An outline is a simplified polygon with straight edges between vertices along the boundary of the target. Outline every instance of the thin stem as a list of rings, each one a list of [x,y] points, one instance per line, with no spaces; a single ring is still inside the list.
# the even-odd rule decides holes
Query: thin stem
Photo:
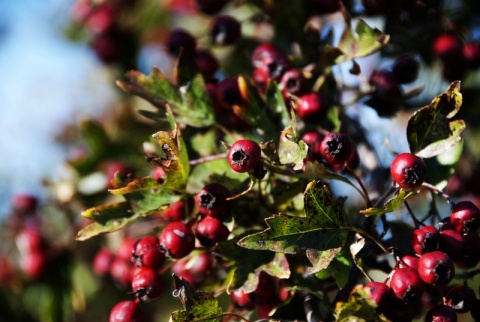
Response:
[[[427,183],[423,182],[425,183],[422,183],[421,187],[428,189],[437,193],[441,195],[449,204],[453,206],[454,205],[454,201],[452,199],[449,195],[438,188],[431,184]]]
[[[232,200],[240,197],[246,194],[250,191],[251,191],[256,181],[252,179],[250,181],[249,187],[244,191],[236,195],[232,196],[228,198],[225,199],[227,200]]]
[[[417,219],[412,210],[408,202],[406,201],[404,201],[404,203],[407,209],[409,214],[414,222],[415,228],[419,228],[420,227],[425,225]]]
[[[220,154],[212,155],[189,161],[189,165],[192,166],[216,160],[225,158],[227,157],[227,153],[222,153]]]
[[[364,230],[358,227],[352,226],[349,229],[360,234],[366,237],[372,241],[385,253],[390,253],[392,252],[388,250],[376,237]]]
[[[367,206],[369,209],[372,205],[368,192],[365,186],[361,180],[358,176],[353,170],[348,167],[347,168],[348,172],[354,177],[360,186],[363,192],[363,194],[367,204]]]

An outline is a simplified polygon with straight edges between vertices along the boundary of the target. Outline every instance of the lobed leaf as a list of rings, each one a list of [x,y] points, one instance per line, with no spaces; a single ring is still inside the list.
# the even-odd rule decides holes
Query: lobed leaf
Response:
[[[435,97],[429,105],[421,108],[410,117],[407,127],[407,138],[411,152],[423,158],[427,158],[436,156],[454,147],[461,139],[461,135],[466,126],[464,120],[452,120],[459,110],[462,104],[462,95],[460,92],[460,81],[456,81],[451,83],[447,91]]]

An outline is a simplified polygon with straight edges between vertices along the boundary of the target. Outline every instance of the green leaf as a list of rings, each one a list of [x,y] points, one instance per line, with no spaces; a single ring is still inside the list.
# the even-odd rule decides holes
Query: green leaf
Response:
[[[370,27],[366,22],[360,19],[355,28],[355,34],[349,26],[346,26],[337,48],[340,50],[341,54],[337,51],[331,50],[331,56],[336,58],[334,59],[336,64],[369,55],[379,50],[389,42],[390,36],[381,32],[379,29]]]
[[[162,206],[173,203],[179,200],[181,196],[178,192],[168,187],[167,181],[162,184],[159,183],[151,177],[145,177],[143,178],[137,179],[131,182],[126,186],[122,188],[113,190],[109,190],[109,192],[115,195],[123,195],[124,197],[129,203],[133,211],[142,215],[156,210]]]
[[[90,208],[82,212],[81,215],[86,218],[102,223],[104,223],[110,220],[113,220],[121,218],[130,217],[133,215],[133,211],[131,209],[129,204],[125,202],[119,202],[115,203],[111,203]]]
[[[183,306],[183,310],[174,311],[171,316],[172,322],[182,322],[187,321],[192,322],[196,321],[215,322],[220,322],[223,311],[213,293],[194,290],[190,284],[185,280],[173,274],[174,285],[175,289],[173,292],[174,296],[179,298]]]
[[[292,254],[297,253],[311,249],[321,251],[342,247],[344,243],[349,229],[346,224],[342,208],[334,196],[330,193],[326,187],[312,181],[307,187],[304,196],[304,201],[305,217],[297,217],[281,214],[275,215],[266,219],[268,228],[261,232],[244,237],[238,242],[238,245],[249,249],[266,250]]]
[[[183,104],[179,106],[179,108],[174,111],[177,116],[177,120],[181,123],[187,124],[194,127],[204,127],[212,125],[215,123],[215,115],[213,110],[212,103],[203,78],[201,74],[197,74],[193,79],[184,86],[179,88],[183,100]]]
[[[342,289],[348,282],[350,273],[350,269],[351,269],[349,260],[346,256],[343,249],[332,261],[329,267],[333,274],[336,282],[339,288]]]
[[[323,251],[319,251],[314,249],[308,249],[306,253],[307,257],[313,266],[307,268],[307,274],[314,274],[329,267],[332,261],[337,255],[341,251],[342,247],[338,247]]]
[[[293,128],[290,126],[281,132],[279,144],[278,148],[278,152],[280,163],[286,165],[293,165],[293,170],[301,170],[303,167],[303,160],[307,157],[308,148],[307,144],[301,140],[297,142],[295,134]]]
[[[386,321],[385,318],[377,314],[375,310],[376,306],[372,301],[367,300],[368,296],[367,292],[361,285],[357,285],[352,292],[348,302],[341,302],[337,303],[335,310],[336,322],[375,322]]]
[[[423,158],[427,158],[436,156],[450,149],[458,143],[461,139],[461,134],[466,126],[463,120],[452,120],[452,117],[456,115],[462,104],[462,96],[460,92],[460,81],[455,81],[449,87],[447,91],[435,97],[429,105],[420,109],[410,117],[407,127],[407,137],[411,152]]]
[[[284,128],[291,124],[291,117],[288,109],[283,98],[283,95],[276,82],[272,81],[268,85],[265,96],[265,100],[268,107],[276,114],[280,115],[281,119],[281,123]]]
[[[383,209],[379,208],[373,208],[375,207],[364,209],[366,210],[360,210],[360,213],[365,215],[368,216],[372,216],[372,215],[376,216],[395,211],[397,209],[402,205],[405,200],[415,194],[415,193],[411,192],[407,193],[404,189],[400,189],[395,197],[392,198],[386,201]]]

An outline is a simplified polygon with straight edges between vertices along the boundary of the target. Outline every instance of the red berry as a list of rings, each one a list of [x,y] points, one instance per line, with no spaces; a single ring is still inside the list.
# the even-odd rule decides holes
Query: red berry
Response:
[[[18,194],[14,194],[12,197],[11,201],[12,207],[15,212],[24,213],[28,213],[26,214],[32,213],[36,211],[38,206],[38,201],[37,197],[34,196],[29,194],[24,194],[20,193]]]
[[[422,280],[427,283],[441,287],[445,286],[453,279],[455,272],[454,265],[452,259],[448,255],[443,252],[439,251],[433,251],[435,252],[426,253],[421,256],[419,260],[419,264],[418,273]]]
[[[163,168],[159,166],[156,166],[152,173],[152,178],[158,182],[161,183],[163,183],[166,177],[166,174]]]
[[[234,18],[230,16],[217,16],[212,22],[210,28],[210,35],[212,43],[218,45],[229,45],[233,44],[239,40],[241,36],[241,24]]]
[[[262,75],[267,75],[267,79],[279,81],[281,77],[285,71],[291,68],[290,63],[287,56],[282,53],[278,48],[273,45],[268,43],[264,43],[256,47],[252,54],[252,65],[258,70],[262,71]],[[259,75],[259,71],[255,72]]]
[[[150,300],[159,297],[165,288],[165,286],[161,275],[151,268],[147,267],[138,267],[135,271],[133,276],[132,283],[132,290],[135,294],[135,296],[143,301]]]
[[[213,266],[213,262],[211,254],[207,252],[200,252],[181,260],[177,260],[172,266],[171,271],[175,274],[184,279],[195,288],[199,287],[205,280],[208,275],[211,271]]]
[[[407,189],[411,189],[420,186],[424,182],[426,174],[426,166],[423,160],[419,157],[413,154],[409,153],[401,153],[395,157],[390,166],[390,170],[393,180],[402,188]]]
[[[128,166],[124,163],[120,161],[109,161],[106,166],[107,188],[110,189],[116,189],[121,186],[123,182],[133,177],[133,170]],[[120,181],[119,183],[118,178]]]
[[[456,37],[448,34],[444,34],[439,36],[434,40],[433,47],[434,54],[441,58],[444,61],[457,58],[461,56],[461,47],[460,43]]]
[[[329,101],[325,98],[323,94],[315,93],[309,93],[311,94],[306,94],[299,97],[297,104],[297,113],[300,118],[304,120],[309,122],[318,121],[320,117],[324,116],[329,106]]]
[[[195,53],[194,57],[195,63],[200,72],[204,77],[209,78],[213,77],[215,73],[218,69],[219,68],[219,64],[217,60],[212,54],[210,51],[204,49],[200,49],[195,52]]]
[[[122,301],[114,306],[111,311],[109,318],[109,322],[145,322],[145,317],[139,303],[135,301]]]
[[[298,96],[305,94],[307,87],[307,82],[301,71],[297,69],[290,69],[283,74],[278,85],[284,96],[284,98],[287,98],[288,94],[292,94]]]
[[[145,266],[157,270],[164,264],[165,260],[165,254],[160,250],[160,246],[158,238],[154,236],[146,236],[136,242],[133,248],[132,259],[136,266]]]
[[[192,252],[195,246],[195,237],[193,232],[191,228],[187,224],[180,222],[172,222],[167,225],[162,231],[159,238],[160,244],[162,248],[166,251],[167,255],[171,257],[176,259],[184,257]]]
[[[478,207],[474,203],[470,201],[462,201],[455,204],[452,209],[450,216],[450,220],[456,231],[464,235],[466,235],[475,232],[480,226],[480,211]]]
[[[331,132],[325,136],[320,145],[320,151],[323,157],[328,164],[332,166],[344,166],[351,154],[352,148],[352,143],[348,137],[345,134],[337,132]]]
[[[457,315],[454,310],[453,310],[449,307],[444,305],[440,305],[428,311],[425,320],[425,322],[456,322],[457,320]]]
[[[211,183],[204,186],[195,196],[195,203],[200,213],[209,216],[217,216],[223,213],[226,209],[228,205],[228,201],[227,198],[230,197],[230,193],[228,189],[224,186],[220,184],[215,183]]]
[[[242,173],[252,170],[260,164],[261,160],[261,149],[258,143],[251,140],[243,139],[235,142],[230,148],[227,155],[227,158],[230,166],[234,171]]]
[[[463,59],[464,58],[465,59],[467,66],[473,69],[480,67],[480,44],[475,42],[469,42],[465,44],[464,44],[462,48]]]
[[[93,271],[100,276],[106,276],[110,271],[111,266],[115,258],[114,254],[108,249],[106,248],[102,248],[104,249],[99,250],[94,258],[93,263]]]
[[[408,267],[418,270],[419,257],[418,257],[411,255],[406,255],[401,258],[401,261],[399,265],[400,269],[402,267]]]
[[[171,31],[165,40],[165,46],[167,50],[171,55],[178,56],[181,54],[184,55],[193,55],[195,51],[196,47],[196,39],[187,31],[183,29],[179,28]]]
[[[196,234],[197,238],[203,246],[208,247],[216,243],[221,242],[227,240],[230,233],[229,229],[224,225],[222,221],[214,217],[210,216],[205,216],[197,225],[196,230]]]
[[[461,234],[454,230],[444,230],[440,232],[440,246],[439,250],[443,251],[448,255],[454,260],[456,260],[462,256],[465,244],[465,240]]]
[[[223,80],[216,85],[216,97],[218,102],[224,110],[230,110],[232,106],[237,105],[244,105],[245,102],[241,94],[237,78],[235,77],[228,77]]]
[[[191,199],[189,200],[181,199],[172,204],[162,213],[159,216],[170,222],[177,221],[181,221],[185,219],[187,214],[190,212],[191,206]]]
[[[440,246],[440,233],[435,227],[431,226],[424,226],[424,227],[416,229],[413,232],[411,240],[411,244],[414,251],[418,254],[422,254],[433,251],[438,250]]]
[[[45,239],[39,229],[32,225],[28,225],[16,236],[16,242],[20,252],[23,253],[37,252],[41,252],[46,249],[46,243]]]
[[[370,78],[370,84],[374,87],[374,91],[372,95],[374,99],[380,100],[382,102],[389,103],[397,101],[402,95],[402,90],[397,79],[395,75],[392,71],[386,70],[378,70],[373,72]]]
[[[395,62],[392,68],[392,71],[395,77],[400,84],[407,84],[412,82],[416,80],[418,76],[420,66],[418,61],[413,55],[409,54],[405,54],[396,58]]]
[[[135,238],[129,237],[125,237],[122,241],[116,253],[116,256],[126,261],[131,261],[134,245],[135,247],[136,240]]]
[[[255,297],[258,304],[264,304],[273,303],[277,302],[278,298],[277,293],[277,286],[274,278],[270,275],[264,272],[260,272],[258,279],[258,283],[256,288],[254,292]]]
[[[110,274],[114,280],[122,286],[126,286],[131,284],[135,267],[131,261],[127,260],[117,257],[113,261],[110,267]]]
[[[461,313],[465,313],[470,311],[473,307],[477,298],[473,289],[465,285],[458,285],[452,287],[447,291],[446,298],[446,304],[450,307],[456,312]]]
[[[320,147],[321,143],[325,136],[317,132],[311,131],[303,134],[301,138],[308,146],[308,151],[307,158],[305,159],[312,161],[317,160],[315,161],[320,161],[322,160],[322,156],[320,152]]]
[[[377,309],[379,313],[386,312],[389,308],[393,300],[392,292],[390,287],[383,283],[373,281],[366,284],[364,288],[369,295],[369,299],[373,301],[377,305]]]
[[[255,299],[254,295],[251,293],[246,293],[240,290],[235,290],[237,291],[232,291],[230,294],[230,299],[231,301],[236,307],[247,310],[252,310],[255,308],[256,304],[254,299]]]
[[[396,297],[406,304],[413,303],[419,301],[421,297],[424,290],[424,283],[420,277],[417,271],[409,267],[405,267],[396,269],[391,278],[390,285],[391,288]]]
[[[35,251],[31,252],[28,252],[20,255],[20,269],[24,272],[26,276],[32,279],[39,279],[45,276],[47,272],[48,260],[47,255],[42,251]]]

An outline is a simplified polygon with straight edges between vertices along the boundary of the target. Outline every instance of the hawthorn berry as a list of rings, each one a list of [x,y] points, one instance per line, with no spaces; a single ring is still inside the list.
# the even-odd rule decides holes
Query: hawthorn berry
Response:
[[[169,206],[165,211],[158,215],[160,217],[166,220],[171,222],[176,221],[181,221],[185,219],[187,214],[191,211],[190,210],[193,206],[193,200],[191,199],[180,199]]]
[[[229,148],[227,156],[228,161],[230,166],[234,171],[242,173],[252,170],[260,164],[261,160],[261,149],[259,144],[252,140],[242,139],[243,140],[238,140]]]
[[[445,286],[453,279],[455,272],[454,264],[452,260],[448,255],[443,252],[439,251],[434,251],[432,252],[423,254],[419,259],[418,273],[421,279],[426,283],[441,287]]]
[[[132,290],[135,294],[136,297],[143,301],[147,301],[156,298],[161,295],[165,287],[163,280],[160,274],[153,269],[149,267],[141,266],[143,267],[137,267],[135,270],[132,281]]]
[[[419,301],[421,297],[424,290],[424,282],[420,277],[418,271],[410,267],[403,267],[395,270],[391,278],[390,283],[390,287],[397,298],[401,300],[403,303],[408,304],[413,303]]]
[[[167,255],[171,257],[176,259],[184,257],[192,252],[195,246],[195,237],[193,232],[190,226],[182,222],[172,222],[165,226],[160,235],[159,240],[161,246],[165,251]]]
[[[297,114],[302,120],[310,122],[317,121],[320,117],[324,115],[329,107],[329,102],[323,94],[317,93],[309,93],[299,97],[297,103]]]
[[[121,161],[109,161],[106,166],[106,170],[105,171],[107,179],[107,189],[117,189],[133,177],[134,173],[133,174],[133,169]]]
[[[158,238],[154,236],[147,236],[140,239],[134,244],[132,254],[132,260],[136,266],[144,266],[149,267],[153,269],[158,269],[164,264],[165,260],[165,254],[160,250],[160,246]]]
[[[111,265],[115,259],[115,255],[107,248],[103,248],[98,251],[93,260],[93,264],[92,264],[94,272],[98,275],[101,276],[105,276],[109,274]]]
[[[372,95],[374,99],[378,100],[382,103],[389,103],[397,101],[402,95],[402,90],[400,84],[395,75],[393,71],[387,70],[377,70],[372,73],[369,81],[374,89]]]
[[[205,215],[210,216],[217,216],[223,213],[226,209],[228,205],[228,201],[227,198],[230,197],[230,191],[224,186],[220,184],[215,183],[211,183],[204,186],[195,196],[195,203],[197,207],[199,212]]]
[[[399,266],[400,268],[403,267],[410,267],[416,270],[418,270],[418,263],[419,257],[411,255],[404,255],[401,259]]]
[[[379,313],[386,312],[389,308],[393,300],[392,291],[390,287],[383,283],[373,281],[366,284],[364,288],[367,292],[369,296],[369,299],[373,301],[377,305],[377,309]]]
[[[229,45],[233,44],[239,40],[241,36],[241,24],[234,18],[230,16],[218,16],[213,19],[210,28],[210,37],[213,44],[220,45]]]
[[[401,153],[396,156],[390,165],[390,169],[391,175],[394,181],[402,188],[407,189],[411,189],[420,186],[424,182],[426,174],[426,166],[423,160],[419,157],[411,153]]]
[[[281,77],[285,72],[291,68],[290,62],[287,56],[280,51],[277,47],[272,44],[268,43],[264,43],[256,47],[252,54],[252,64],[256,70],[257,78],[260,73],[264,79],[265,75],[267,79],[279,81]]]
[[[200,72],[204,77],[209,78],[213,77],[216,71],[218,70],[219,66],[218,60],[216,59],[210,51],[203,49],[199,49],[195,51],[194,57],[195,63],[197,67]]]
[[[401,84],[407,84],[412,82],[416,80],[418,76],[420,66],[418,61],[413,55],[409,54],[405,54],[397,57],[393,66],[392,69],[393,74],[397,80]]]
[[[325,136],[315,131],[311,131],[304,133],[301,138],[308,146],[308,153],[306,159],[310,161],[320,161],[322,160],[322,156],[320,152],[320,145]]]
[[[202,251],[204,252],[197,252],[185,258],[175,261],[171,268],[172,273],[184,279],[195,288],[200,286],[205,280],[210,273],[213,268],[213,261],[211,253]]]
[[[145,317],[143,311],[140,306],[140,303],[136,301],[132,301],[126,300],[128,301],[123,301],[115,305],[112,309],[110,313],[109,322],[145,322]]]
[[[166,175],[165,171],[162,167],[158,166],[153,170],[152,174],[152,178],[158,182],[161,183],[163,183],[166,177]]]
[[[433,308],[428,311],[425,318],[425,322],[456,322],[457,320],[457,315],[455,311],[449,307],[445,305],[440,305],[438,306]]]
[[[433,51],[436,56],[440,57],[443,61],[447,61],[451,59],[455,59],[461,57],[461,46],[459,40],[454,36],[450,34],[442,34],[435,39],[433,43]]]
[[[111,264],[109,273],[113,280],[123,287],[131,284],[135,268],[134,264],[130,260],[126,260],[120,257],[116,257]]]
[[[295,69],[290,69],[283,74],[280,80],[278,85],[283,94],[284,98],[287,98],[288,94],[292,94],[298,96],[305,94],[307,89],[307,82],[301,70]]]
[[[456,285],[458,286],[453,286],[449,288],[445,296],[447,305],[452,308],[455,312],[460,313],[466,313],[470,311],[473,307],[476,300],[476,296],[474,290],[468,286],[464,285]]]
[[[21,253],[38,252],[43,252],[47,247],[45,238],[44,237],[40,230],[33,225],[27,225],[19,233],[16,238],[16,243],[18,248]]]
[[[216,243],[221,242],[227,240],[230,233],[229,229],[224,225],[222,221],[214,217],[210,216],[205,216],[202,220],[198,222],[196,229],[196,236],[197,238],[203,246],[208,247]]]
[[[456,231],[464,235],[466,235],[475,232],[480,226],[480,211],[478,207],[474,203],[470,201],[462,201],[455,204],[452,208],[450,216],[450,220]]]
[[[440,246],[440,240],[441,238],[440,233],[435,227],[431,226],[425,226],[414,230],[412,235],[411,242],[412,247],[414,251],[418,254],[422,254],[433,251],[438,250]]]
[[[38,207],[38,198],[30,194],[18,193],[12,196],[11,202],[13,211],[24,214],[30,214],[36,211]]]
[[[440,247],[438,250],[445,252],[448,255],[454,260],[456,260],[462,256],[464,250],[465,244],[465,239],[461,234],[454,230],[444,230],[440,232]]]
[[[197,45],[196,40],[189,32],[181,28],[177,28],[172,30],[168,35],[165,40],[165,46],[168,52],[169,53],[174,56],[179,56],[180,54],[185,55],[193,55],[195,51]]]
[[[325,136],[320,145],[320,152],[327,163],[332,166],[344,166],[351,154],[352,148],[352,143],[348,137],[345,134],[337,132],[331,132]]]
[[[20,257],[20,268],[28,278],[36,280],[40,279],[46,275],[48,271],[47,270],[49,262],[48,258],[46,253],[42,251],[34,251],[32,252],[22,253]]]
[[[136,242],[136,239],[132,237],[125,237],[121,242],[119,247],[117,250],[116,255],[117,257],[127,261],[131,261],[131,259],[133,251],[134,246]]]
[[[462,54],[465,61],[468,67],[473,69],[477,69],[480,65],[480,44],[472,41],[465,43],[462,48]]]
[[[253,293],[245,293],[244,291],[240,290],[235,290],[230,293],[230,299],[233,304],[238,308],[239,308],[247,310],[252,310],[255,308],[256,304],[255,297]]]

